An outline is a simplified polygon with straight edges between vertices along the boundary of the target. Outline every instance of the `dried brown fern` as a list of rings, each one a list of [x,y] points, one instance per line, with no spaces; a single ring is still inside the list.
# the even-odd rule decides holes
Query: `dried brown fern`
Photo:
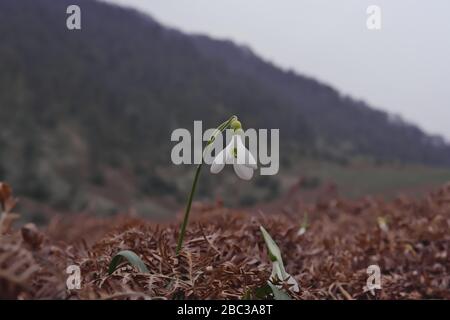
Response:
[[[18,231],[13,229],[10,222],[3,222],[4,233],[0,238],[0,298],[112,299],[239,299],[266,283],[271,271],[271,263],[267,258],[267,250],[259,230],[259,225],[263,225],[270,233],[281,249],[286,269],[300,284],[300,292],[291,296],[300,299],[387,299],[450,298],[450,184],[422,199],[413,200],[402,197],[390,202],[367,197],[358,201],[347,201],[339,198],[326,200],[300,209],[289,209],[289,215],[273,213],[256,215],[240,210],[231,210],[220,207],[196,205],[182,251],[178,257],[175,250],[179,224],[159,224],[124,216],[105,219],[83,216],[52,220],[46,231],[41,232],[33,225],[28,224]],[[134,250],[142,259],[151,273],[141,273],[130,265],[122,264],[112,275],[107,274],[110,260],[120,250]],[[377,290],[374,295],[363,290],[367,279],[366,268],[372,264],[380,265],[382,275],[382,290]],[[80,266],[82,279],[80,290],[67,290],[65,267],[73,264]],[[299,225],[306,209],[311,221],[304,235],[298,235]],[[0,200],[11,199],[11,192],[3,186],[0,192]],[[386,228],[380,226],[378,217],[383,217]],[[3,208],[11,211],[11,202]]]

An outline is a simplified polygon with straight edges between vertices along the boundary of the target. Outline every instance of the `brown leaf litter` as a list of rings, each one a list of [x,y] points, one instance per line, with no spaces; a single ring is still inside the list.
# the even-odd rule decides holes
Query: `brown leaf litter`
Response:
[[[266,228],[280,247],[287,270],[300,284],[300,293],[290,293],[295,299],[450,299],[450,184],[420,200],[400,198],[390,202],[368,198],[353,202],[335,199],[307,208],[311,224],[303,235],[297,234],[305,212],[290,214],[250,214],[244,210],[231,210],[220,207],[208,207],[195,213],[188,227],[182,253],[177,258],[175,251],[179,223],[163,224],[125,216],[103,219],[80,215],[67,217],[55,217],[45,229],[39,230],[34,224],[26,224],[19,230],[12,228],[12,223],[17,216],[11,212],[15,204],[10,187],[0,183],[0,201],[2,208],[0,223],[0,299],[239,299],[256,288],[265,284],[270,275],[272,266],[267,256],[267,250],[259,230],[260,224]],[[112,275],[108,275],[108,264],[117,252],[125,249],[131,250],[138,254],[150,270],[149,274],[140,273],[125,262]],[[380,265],[382,290],[363,292],[368,277],[367,266]],[[70,265],[78,265],[81,271],[81,289],[67,289],[66,282],[68,275],[65,269]]]

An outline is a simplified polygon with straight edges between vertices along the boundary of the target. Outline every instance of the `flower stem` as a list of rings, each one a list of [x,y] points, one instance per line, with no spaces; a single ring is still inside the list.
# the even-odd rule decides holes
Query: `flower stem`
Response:
[[[200,173],[203,163],[203,156],[202,161],[197,167],[195,174],[194,179],[191,190],[188,200],[183,221],[181,226],[177,244],[176,251],[176,255],[178,256],[180,251],[182,247],[183,241],[185,234],[187,225],[192,203]],[[233,121],[237,120],[237,116],[232,116],[226,121],[218,126],[216,132],[212,135],[207,144],[202,154],[204,154],[206,147],[213,143],[217,135],[227,129]]]
[[[196,189],[197,183],[201,169],[203,162],[198,165],[196,170],[192,187],[188,200],[187,206],[185,212],[183,223],[182,223],[178,240],[176,251],[176,255],[178,255],[181,249],[186,230],[187,225],[190,211],[194,194]]]

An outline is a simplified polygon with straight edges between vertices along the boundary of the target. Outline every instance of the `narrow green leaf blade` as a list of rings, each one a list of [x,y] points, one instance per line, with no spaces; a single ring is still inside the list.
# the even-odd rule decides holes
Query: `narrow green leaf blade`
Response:
[[[115,271],[122,260],[125,259],[132,265],[136,267],[141,273],[149,273],[149,271],[143,261],[133,252],[129,250],[123,250],[116,254],[111,261],[109,265],[108,274],[111,274]]]
[[[268,299],[272,293],[273,292],[269,286],[270,285],[266,284],[262,286],[257,288],[254,290],[254,294],[257,299]]]
[[[272,261],[277,261],[281,263],[282,265],[282,261],[281,252],[278,246],[267,231],[265,229],[263,226],[259,226],[261,231],[269,252],[269,256]]]

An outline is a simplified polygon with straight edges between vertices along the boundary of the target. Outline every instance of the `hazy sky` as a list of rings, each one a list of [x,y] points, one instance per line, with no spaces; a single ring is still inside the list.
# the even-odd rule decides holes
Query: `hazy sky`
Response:
[[[207,34],[213,37],[232,39],[238,43],[248,45],[259,55],[284,68],[291,68],[302,74],[310,75],[323,82],[330,84],[342,92],[365,100],[374,107],[399,114],[404,118],[418,124],[428,132],[442,134],[450,141],[450,1],[446,0],[344,0],[338,1],[320,0],[106,0],[134,7],[147,12],[164,24],[186,32]],[[381,8],[382,29],[378,31],[368,30],[366,26],[366,8],[373,3]]]

